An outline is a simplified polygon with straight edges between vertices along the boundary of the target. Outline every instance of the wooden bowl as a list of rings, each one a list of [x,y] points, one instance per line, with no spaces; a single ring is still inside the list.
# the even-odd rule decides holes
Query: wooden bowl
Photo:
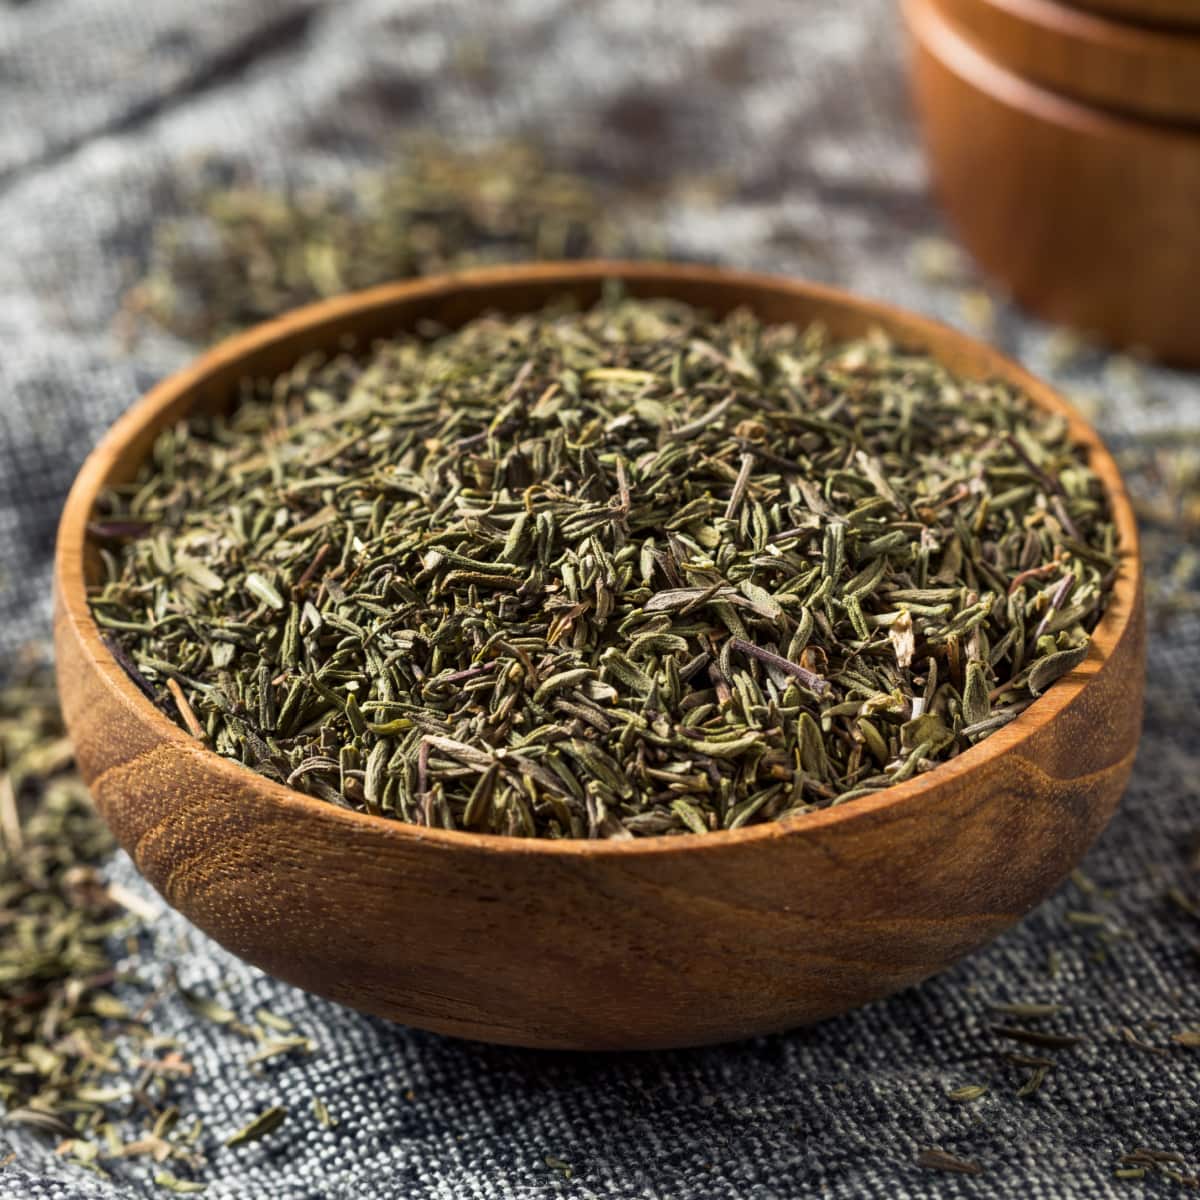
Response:
[[[1196,304],[1195,263],[1200,260],[1200,130],[1114,116],[1039,87],[996,63],[947,13],[944,0],[903,0],[912,43],[912,80],[934,186],[962,241],[983,267],[1034,312],[1124,348],[1137,347],[1180,365],[1200,365],[1200,307]]]
[[[1109,15],[1128,21],[1140,23],[1147,26],[1162,26],[1170,28],[1200,29],[1200,7],[1195,0],[1069,0],[1076,7]]]
[[[1141,27],[1075,9],[1056,0],[940,0],[943,13],[1001,65],[1031,81],[1075,99],[1127,114],[1200,124],[1200,33]]]
[[[691,266],[579,263],[504,268],[391,286],[312,306],[220,345],[138,402],[87,460],[67,501],[56,550],[57,658],[61,697],[83,775],[120,842],[167,901],[233,952],[283,979],[356,1008],[442,1033],[532,1047],[629,1049],[717,1042],[821,1019],[917,982],[997,935],[1053,890],[1105,825],[1129,777],[1141,719],[1144,636],[1136,525],[1115,465],[1093,431],[1054,391],[980,343],[919,317],[806,283]],[[966,375],[1004,377],[1068,420],[1111,496],[1124,556],[1119,578],[1087,659],[1008,726],[945,765],[886,791],[808,816],[729,832],[625,841],[540,841],[435,830],[353,813],[278,785],[201,746],[148,702],[107,650],[89,612],[84,584],[97,566],[85,527],[104,486],[131,478],[158,431],[200,405],[224,405],[241,377],[279,372],[310,351],[393,333],[424,317],[452,327],[486,310],[528,311],[568,292],[589,303],[615,275],[637,296],[671,296],[719,312],[747,304],[765,321],[823,322],[839,337],[881,326]]]

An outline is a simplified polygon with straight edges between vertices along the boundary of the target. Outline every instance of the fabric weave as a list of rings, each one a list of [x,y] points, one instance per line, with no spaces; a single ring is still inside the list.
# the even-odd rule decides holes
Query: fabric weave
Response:
[[[422,127],[474,141],[505,135],[536,136],[557,163],[615,183],[719,172],[730,183],[726,200],[680,199],[665,230],[671,253],[831,281],[962,325],[960,291],[921,280],[909,261],[913,238],[939,232],[905,96],[901,31],[888,0],[758,0],[754,4],[440,0],[156,0],[0,0],[0,656],[49,628],[49,563],[58,511],[77,467],[106,426],[152,382],[187,359],[193,348],[153,332],[127,352],[112,329],[121,295],[145,255],[153,220],[180,207],[179,178],[198,154],[215,151],[266,180],[340,181],[385,153],[396,129]],[[1200,1053],[1169,1042],[1170,1033],[1200,1024],[1196,977],[1200,924],[1164,899],[1171,887],[1198,894],[1188,863],[1200,825],[1196,718],[1200,687],[1200,621],[1186,616],[1151,634],[1147,734],[1122,810],[1083,866],[1102,894],[1071,884],[989,948],[923,986],[821,1026],[724,1047],[659,1054],[582,1056],[527,1052],[455,1042],[359,1016],[275,982],[230,957],[171,912],[158,920],[136,966],[152,985],[173,965],[183,985],[215,993],[242,1013],[266,1006],[318,1040],[319,1053],[247,1070],[247,1043],[168,1004],[162,1031],[179,1035],[196,1070],[187,1110],[205,1117],[206,1195],[214,1200],[499,1200],[550,1197],[626,1200],[767,1200],[1014,1196],[1105,1200],[1161,1187],[1113,1179],[1117,1157],[1139,1146],[1180,1150],[1200,1167]],[[1140,389],[1093,354],[1061,379],[1068,390],[1092,393],[1098,424],[1116,450],[1175,426],[1200,430],[1200,387],[1195,376],[1147,369]],[[987,999],[1060,1001],[1069,1008],[1056,1026],[1086,1034],[1031,1098],[1014,1096],[1024,1074],[1001,1060]],[[0,1196],[36,1200],[162,1195],[139,1167],[107,1183],[71,1169],[14,1134],[15,1160],[0,1170]],[[1050,330],[1000,304],[994,338],[1037,371],[1051,366]],[[289,1104],[290,1118],[269,1141],[226,1151],[222,1138],[271,1103]],[[913,1162],[929,1146],[979,1161],[983,1176],[932,1174]],[[1067,916],[1088,906],[1128,935],[1102,942]],[[323,1131],[310,1114],[311,1095],[320,1094],[341,1124]],[[982,1100],[953,1104],[945,1092],[969,1082],[989,1087]],[[1125,1042],[1122,1025],[1166,1048],[1156,1055]],[[111,872],[149,895],[123,855]]]

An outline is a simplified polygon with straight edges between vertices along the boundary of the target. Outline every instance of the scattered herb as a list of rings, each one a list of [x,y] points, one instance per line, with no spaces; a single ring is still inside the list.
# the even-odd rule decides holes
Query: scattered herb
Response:
[[[1132,1152],[1121,1156],[1115,1174],[1122,1178],[1144,1178],[1148,1172],[1156,1170],[1161,1177],[1188,1188],[1200,1188],[1200,1177],[1196,1174],[1188,1174],[1174,1168],[1187,1162],[1184,1155],[1175,1151],[1159,1151],[1146,1148],[1139,1148]]]
[[[1161,626],[1177,617],[1200,614],[1200,554],[1196,549],[1200,536],[1200,434],[1193,428],[1175,428],[1140,435],[1137,442],[1118,452],[1116,456],[1141,528],[1141,547],[1146,566],[1147,606],[1156,625]]]
[[[265,1041],[260,1049],[250,1056],[246,1061],[249,1066],[289,1055],[295,1052],[310,1054],[315,1050],[315,1044],[311,1038],[304,1036],[291,1036]]]
[[[620,202],[631,208],[630,196],[617,197],[585,179],[552,168],[532,144],[500,142],[473,151],[432,137],[408,141],[388,166],[368,170],[346,188],[266,188],[251,182],[214,185],[215,163],[205,165],[183,199],[184,216],[161,220],[155,228],[147,275],[126,298],[125,313],[132,333],[145,318],[188,340],[205,343],[311,301],[400,279],[489,263],[528,259],[566,259],[632,253],[634,249],[613,212]]]
[[[962,249],[955,243],[941,237],[931,236],[917,239],[910,248],[909,261],[914,271],[924,282],[935,285],[961,285],[971,278],[971,266]]]
[[[168,1170],[161,1170],[154,1175],[154,1184],[174,1194],[197,1194],[206,1191],[206,1185],[200,1182],[180,1179]]]
[[[103,1175],[117,1158],[175,1159],[194,1166],[197,1154],[162,1120],[178,1082],[191,1071],[171,1040],[155,1035],[145,1020],[162,996],[150,995],[135,1013],[110,990],[123,982],[117,970],[118,936],[135,933],[139,922],[158,910],[104,879],[96,867],[114,848],[113,839],[96,813],[79,776],[61,722],[53,680],[42,656],[35,651],[17,656],[10,679],[0,691],[0,919],[6,934],[0,942],[0,1100],[7,1123],[54,1139],[59,1154]],[[132,1079],[125,1064],[138,1064]]]
[[[1169,1053],[1166,1048],[1149,1043],[1138,1037],[1130,1027],[1124,1025],[1121,1030],[1122,1038],[1129,1044],[1139,1049],[1158,1054]]]
[[[994,1025],[990,1028],[996,1036],[1035,1046],[1053,1049],[1072,1047],[1083,1041],[1082,1035],[1066,1034],[1058,1034],[1019,1027]]]
[[[963,1159],[938,1149],[928,1149],[920,1152],[915,1163],[924,1169],[947,1172],[976,1175],[984,1174],[984,1169],[980,1164],[972,1160]]]
[[[76,771],[60,718],[54,683],[43,654],[33,651],[16,656],[11,677],[0,689],[0,915],[7,936],[0,943],[0,1105],[5,1123],[51,1139],[57,1154],[101,1176],[119,1175],[125,1161],[142,1160],[155,1164],[154,1184],[176,1194],[201,1193],[203,1182],[177,1175],[167,1164],[193,1173],[203,1168],[200,1119],[181,1122],[181,1109],[194,1068],[174,1040],[155,1033],[150,1019],[162,1003],[176,995],[197,1015],[261,1042],[253,1062],[313,1046],[308,1038],[279,1036],[291,1024],[260,1009],[255,1017],[274,1039],[238,1021],[236,1014],[212,999],[178,987],[170,970],[163,985],[138,1001],[127,1001],[112,989],[142,986],[118,972],[116,962],[130,952],[129,938],[160,913],[158,907],[104,878],[97,867],[116,848]]]
[[[572,1178],[574,1173],[572,1168],[567,1162],[553,1155],[545,1154],[543,1160],[545,1165],[560,1173],[564,1179],[568,1180]]]
[[[287,1117],[287,1107],[280,1105],[268,1108],[226,1139],[224,1145],[228,1147],[234,1147],[263,1139],[280,1127]]]
[[[1035,1067],[1023,1085],[1017,1090],[1016,1094],[1020,1099],[1034,1094],[1042,1085],[1051,1067],[1043,1064]]]
[[[292,1022],[265,1009],[260,1008],[254,1013],[255,1020],[263,1027],[281,1033],[290,1033],[294,1027]]]
[[[193,1014],[207,1021],[220,1025],[231,1025],[238,1019],[233,1011],[211,998],[181,987],[178,991],[181,998]]]
[[[1055,1066],[1055,1060],[1045,1057],[1012,1052],[1006,1052],[1003,1056],[1006,1061],[1016,1066],[1035,1068],[1040,1067],[1049,1068]]]
[[[1035,1019],[1056,1016],[1064,1011],[1064,1006],[1052,1003],[1019,1002],[1009,1003],[992,1002],[988,1005],[993,1011],[1020,1019]]]

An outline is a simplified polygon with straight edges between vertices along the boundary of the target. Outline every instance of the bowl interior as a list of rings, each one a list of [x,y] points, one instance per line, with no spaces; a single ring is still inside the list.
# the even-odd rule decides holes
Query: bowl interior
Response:
[[[1118,642],[1132,616],[1138,584],[1137,527],[1114,461],[1085,419],[1056,392],[984,344],[921,316],[825,287],[775,277],[680,265],[597,262],[506,267],[384,287],[308,307],[229,339],[150,392],[115,425],[81,470],[65,509],[58,548],[59,601],[66,616],[81,629],[114,688],[166,737],[195,743],[147,701],[111,658],[89,613],[85,586],[97,580],[101,561],[85,530],[99,495],[106,487],[133,479],[159,432],[196,410],[220,411],[235,404],[240,380],[280,373],[308,354],[363,350],[377,339],[401,332],[454,328],[485,312],[525,313],[567,296],[584,306],[596,301],[618,279],[630,295],[678,299],[719,316],[744,305],[768,323],[821,324],[836,338],[849,338],[882,328],[900,343],[924,349],[965,377],[1002,377],[1022,388],[1037,405],[1066,417],[1074,440],[1083,445],[1110,498],[1125,565],[1093,639],[1093,657],[1070,676],[1060,680],[1003,731],[909,782],[802,818],[809,826],[842,820],[918,793],[929,780],[968,770],[982,753],[994,753],[1038,727],[1073,697]],[[256,776],[263,788],[326,819],[361,821],[396,834],[401,823],[341,809]],[[527,845],[526,839],[422,828],[421,837]],[[705,844],[764,836],[773,823],[706,835]],[[618,844],[621,851],[679,842],[679,838],[647,837]],[[214,770],[244,772],[249,769],[203,749]],[[612,850],[607,843],[584,842],[580,848]]]
[[[1094,453],[1104,447],[1080,413],[1045,385],[983,343],[916,314],[816,284],[701,267],[615,262],[554,264],[480,270],[420,282],[389,285],[309,306],[225,340],[136,403],[111,429],[87,466],[103,458],[103,471],[83,470],[93,502],[101,489],[133,480],[163,430],[195,413],[228,411],[237,405],[239,381],[281,374],[309,354],[365,353],[376,340],[411,331],[431,333],[456,328],[485,313],[525,314],[567,297],[583,308],[597,302],[615,280],[633,297],[678,299],[720,317],[739,307],[751,308],[765,323],[822,324],[834,338],[853,338],[881,328],[906,345],[930,350],[947,367],[968,378],[1003,376],[1023,387],[1037,404],[1067,417],[1074,436]]]

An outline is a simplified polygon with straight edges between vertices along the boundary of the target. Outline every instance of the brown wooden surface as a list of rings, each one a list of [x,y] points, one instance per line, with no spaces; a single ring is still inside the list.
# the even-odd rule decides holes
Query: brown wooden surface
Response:
[[[1032,81],[1076,99],[1135,116],[1200,123],[1200,34],[1141,27],[1076,9],[1058,0],[939,0],[943,11],[1001,65]]]
[[[1131,22],[1152,26],[1157,25],[1169,28],[1200,29],[1200,4],[1195,0],[1070,0],[1071,5],[1080,9],[1106,14]]]
[[[983,267],[1037,314],[1097,336],[1120,348],[1144,347],[1166,361],[1200,366],[1200,306],[1196,302],[1196,264],[1200,259],[1200,131],[1112,116],[1039,87],[1000,67],[944,13],[941,0],[905,0],[904,10],[913,41],[912,78],[931,172],[938,195],[964,242]]]
[[[839,293],[782,279],[653,264],[572,264],[512,268],[388,287],[315,306],[226,343],[151,392],[116,426],[83,467],[66,505],[56,551],[57,655],[61,697],[82,770],[105,817],[147,878],[176,907],[225,946],[277,976],[360,1009],[440,1032],[520,1045],[565,1048],[642,1048],[707,1043],[791,1026],[834,1014],[918,981],[995,936],[1055,888],[1108,820],[1127,781],[1140,728],[1144,637],[1135,523],[1114,463],[1083,419],[1051,390],[984,346],[934,323]],[[485,309],[523,311],[568,291],[590,301],[613,274],[641,295],[669,295],[720,311],[747,303],[768,321],[822,319],[839,336],[881,325],[968,375],[1001,375],[1027,389],[1038,403],[1065,414],[1111,493],[1125,557],[1119,579],[1087,660],[1011,724],[948,764],[888,791],[795,820],[703,836],[612,842],[546,842],[423,829],[349,812],[282,787],[206,750],[144,700],[103,646],[85,600],[85,528],[97,493],[108,481],[129,477],[155,432],[199,402],[220,403],[240,375],[277,371],[308,349],[333,347],[347,331],[365,339],[394,331],[425,315],[453,325]]]

